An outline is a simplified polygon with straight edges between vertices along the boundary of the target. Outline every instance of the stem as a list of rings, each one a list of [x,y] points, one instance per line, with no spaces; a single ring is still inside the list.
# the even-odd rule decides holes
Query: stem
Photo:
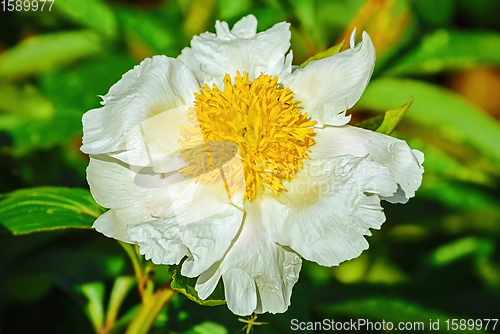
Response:
[[[137,285],[139,292],[140,295],[143,302],[145,301],[144,294],[144,290],[145,280],[147,280],[147,277],[145,277],[144,273],[133,245],[123,242],[119,241],[120,245],[123,247],[130,259],[132,263],[137,281]]]
[[[132,321],[127,329],[126,334],[146,334],[149,330],[160,312],[171,299],[172,299],[176,292],[170,288],[170,282],[169,282],[163,286],[149,299],[144,302],[143,303]]]

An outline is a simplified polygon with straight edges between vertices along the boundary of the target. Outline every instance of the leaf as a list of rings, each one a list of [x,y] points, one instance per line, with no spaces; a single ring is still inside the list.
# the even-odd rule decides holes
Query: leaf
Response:
[[[182,334],[227,334],[228,330],[223,326],[219,324],[210,321],[206,321],[202,323],[197,325],[196,325],[192,328],[188,330],[181,333]]]
[[[404,103],[411,95],[415,99],[412,105],[412,110],[406,114],[406,119],[434,129],[446,135],[447,139],[459,144],[468,144],[484,155],[500,163],[500,124],[481,110],[469,103],[460,96],[452,92],[434,85],[415,80],[390,78],[381,78],[371,82],[358,102],[355,107],[369,109],[383,112],[392,106]]]
[[[397,62],[384,73],[388,75],[428,74],[454,70],[471,68],[480,65],[496,65],[500,64],[500,34],[493,32],[467,31],[456,31],[438,30],[428,35],[424,36],[420,44]]]
[[[27,234],[33,232],[73,228],[90,228],[97,217],[103,213],[103,209],[94,201],[88,190],[77,188],[49,187],[44,187],[40,188],[35,188],[19,190],[2,196],[4,198],[0,202],[0,224],[4,226],[15,235]]]
[[[355,125],[355,126],[374,131],[388,135],[392,133],[392,132],[402,119],[409,107],[413,101],[413,97],[409,102],[402,106],[397,108],[386,111],[383,115],[379,115],[364,121]]]
[[[314,56],[309,58],[299,66],[303,67],[302,68],[304,67],[310,62],[314,60],[318,60],[332,56],[340,52],[344,44],[344,40],[339,43],[331,47],[324,51],[320,52]]]
[[[399,323],[411,323],[415,331],[418,328],[413,326],[420,326],[420,330],[429,330],[430,321],[434,322],[439,321],[438,329],[446,330],[446,319],[458,319],[459,317],[442,313],[402,299],[397,298],[375,297],[370,298],[344,301],[329,306],[325,306],[322,310],[325,314],[337,316],[342,315],[366,321],[362,327],[357,320],[358,325],[357,329],[363,330],[368,328],[366,323],[370,320],[384,321],[387,323],[391,322],[396,330]]]
[[[79,0],[64,0],[66,1],[61,1],[53,8],[57,11],[74,22],[93,29],[104,34],[105,35],[111,37],[115,36],[117,31],[117,23],[114,14],[108,6],[103,1],[97,0],[87,0],[83,1]]]
[[[196,278],[189,278],[185,277],[180,274],[180,265],[178,266],[171,266],[169,270],[173,273],[172,276],[171,288],[185,295],[189,299],[200,305],[209,306],[215,306],[225,304],[224,290],[223,286],[222,281],[220,281],[214,291],[207,299],[203,300],[200,299],[194,287],[196,282]]]
[[[61,32],[36,36],[27,39],[0,55],[0,77],[15,77],[29,75],[48,70],[54,67],[79,59],[95,55],[102,52],[101,38],[94,31],[82,30],[83,31]]]
[[[176,35],[172,32],[178,27],[168,27],[171,25],[181,25],[183,21],[178,21],[179,15],[171,17],[177,13],[160,13],[156,10],[140,10],[130,7],[121,6],[115,8],[116,15],[125,33],[125,36],[132,53],[140,60],[144,56],[151,56],[155,54],[161,54],[176,57],[182,45],[178,45],[177,42],[182,40],[182,36]],[[166,21],[170,24],[166,25]]]
[[[491,254],[495,247],[491,240],[481,239],[474,237],[465,237],[439,247],[430,255],[429,262],[434,266],[439,266],[448,265],[448,264],[461,259],[467,256],[473,255],[479,257],[487,257]]]
[[[113,327],[121,305],[123,301],[131,289],[134,285],[136,281],[134,277],[130,276],[121,276],[116,278],[112,289],[110,297],[106,314],[106,327],[113,328]]]
[[[96,332],[99,332],[103,325],[104,319],[104,311],[103,304],[104,300],[105,286],[101,280],[96,282],[87,283],[78,285],[75,288],[78,292],[82,294],[87,298],[87,302],[84,307],[84,310],[87,315],[92,323]]]

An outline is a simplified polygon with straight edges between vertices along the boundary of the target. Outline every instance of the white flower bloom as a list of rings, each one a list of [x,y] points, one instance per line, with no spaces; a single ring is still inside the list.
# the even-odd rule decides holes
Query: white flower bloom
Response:
[[[270,312],[285,312],[289,306],[292,288],[298,279],[302,257],[328,267],[356,257],[369,246],[364,235],[370,235],[370,228],[379,229],[385,219],[380,202],[381,198],[396,203],[405,203],[421,184],[423,153],[409,148],[405,142],[385,135],[346,125],[350,118],[344,113],[357,102],[369,81],[375,63],[375,49],[368,35],[363,33],[363,41],[355,46],[353,33],[349,50],[293,70],[289,24],[280,22],[265,32],[256,33],[257,21],[251,14],[241,20],[230,30],[225,22],[216,22],[216,34],[206,33],[194,37],[189,48],[184,49],[178,59],[160,56],[147,59],[123,76],[103,98],[103,107],[89,111],[83,116],[84,132],[82,151],[89,154],[88,181],[93,195],[99,204],[111,209],[96,220],[94,227],[107,236],[139,245],[141,253],[157,264],[182,264],[182,275],[198,278],[195,287],[201,299],[207,299],[222,277],[228,307],[237,315]]]

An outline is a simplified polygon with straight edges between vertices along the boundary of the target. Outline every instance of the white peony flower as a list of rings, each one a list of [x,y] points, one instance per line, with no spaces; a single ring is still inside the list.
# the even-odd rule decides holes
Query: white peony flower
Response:
[[[94,228],[107,236],[138,245],[142,254],[157,264],[182,264],[181,275],[198,278],[195,288],[201,299],[207,299],[222,277],[228,307],[237,315],[270,312],[285,312],[289,306],[292,288],[298,279],[302,258],[331,267],[360,255],[369,245],[363,236],[370,235],[370,228],[380,228],[385,219],[380,202],[381,198],[392,203],[406,203],[421,184],[423,153],[409,148],[405,142],[385,135],[346,125],[351,118],[344,113],[357,102],[369,81],[375,63],[375,49],[368,35],[364,32],[362,42],[356,45],[352,33],[350,49],[325,59],[313,61],[303,68],[292,67],[289,23],[279,23],[264,32],[256,34],[257,20],[251,15],[242,19],[230,30],[226,22],[216,22],[216,34],[206,32],[193,38],[190,48],[185,48],[176,60],[162,55],[147,59],[123,76],[103,98],[103,107],[89,111],[83,116],[84,132],[82,151],[90,155],[88,179],[92,193],[98,204],[111,209],[96,220]]]

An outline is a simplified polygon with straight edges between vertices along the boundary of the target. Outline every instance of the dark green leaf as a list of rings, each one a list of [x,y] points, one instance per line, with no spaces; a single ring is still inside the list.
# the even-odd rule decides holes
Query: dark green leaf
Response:
[[[103,213],[103,209],[97,205],[88,190],[76,188],[50,187],[45,187],[41,188],[36,188],[20,190],[4,195],[0,203],[0,224],[16,235],[42,231],[71,228],[90,228],[97,217]]]
[[[392,322],[395,329],[400,322],[412,324],[414,330],[416,330],[416,322],[420,326],[420,330],[430,330],[430,321],[435,322],[439,320],[439,330],[446,330],[446,319],[457,319],[457,317],[433,310],[411,302],[401,299],[381,297],[374,297],[364,299],[343,301],[326,307],[321,311],[336,316],[341,315],[361,319],[379,320],[381,321]],[[363,330],[367,327],[359,327]]]
[[[0,77],[14,77],[28,75],[44,71],[68,62],[98,54],[102,52],[101,40],[98,34],[92,31],[84,30],[82,31],[61,32],[36,36],[27,39],[0,55]]]
[[[181,333],[183,334],[227,334],[228,330],[223,326],[219,324],[213,322],[207,321],[204,322],[195,326],[189,330],[184,332]]]
[[[194,287],[196,282],[197,278],[189,278],[185,277],[180,274],[180,266],[171,266],[170,269],[173,274],[172,279],[171,288],[185,295],[189,299],[201,305],[210,306],[215,306],[225,304],[224,290],[223,286],[222,281],[220,281],[214,291],[207,299],[203,300],[200,299]]]
[[[500,64],[500,34],[492,32],[466,31],[453,31],[439,30],[424,37],[419,45],[400,60],[393,65],[385,74],[392,75],[423,74],[469,68],[480,65],[496,65]]]
[[[413,101],[413,97],[412,100],[406,104],[400,107],[386,111],[383,115],[379,115],[364,121],[355,125],[362,128],[374,131],[388,135],[392,133],[392,132],[402,119],[409,107]]]
[[[331,47],[324,51],[320,52],[314,56],[309,58],[299,66],[304,67],[308,64],[308,63],[314,60],[318,60],[332,56],[340,52],[344,44],[344,41],[341,42]]]

